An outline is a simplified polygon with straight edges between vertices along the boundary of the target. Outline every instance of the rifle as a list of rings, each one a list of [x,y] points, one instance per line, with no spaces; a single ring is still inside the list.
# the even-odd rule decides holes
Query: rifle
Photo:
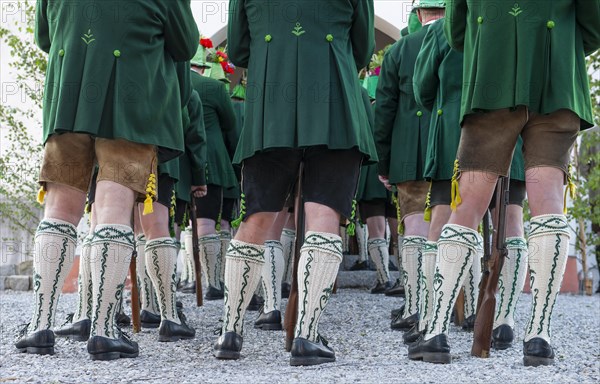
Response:
[[[496,307],[496,299],[495,295],[497,288],[500,274],[503,266],[504,260],[508,252],[506,245],[506,213],[508,204],[509,188],[510,178],[504,176],[499,178],[496,189],[496,203],[494,215],[494,235],[492,243],[492,252],[489,267],[489,275],[486,280],[486,285],[482,287],[484,291],[479,310],[476,319],[474,329],[474,337],[471,351],[471,355],[478,357],[485,358],[489,357],[493,327],[493,323]]]
[[[491,215],[489,210],[486,210],[483,219],[483,244],[484,248],[483,263],[483,270],[481,279],[480,284],[480,288],[486,287],[490,272],[489,268],[489,264],[492,256],[492,246],[490,241],[491,237],[490,231],[491,221]],[[477,302],[476,313],[479,313],[480,308],[483,300],[485,289],[480,289]]]
[[[288,352],[291,350],[297,318],[298,302],[298,266],[300,255],[300,250],[304,241],[305,217],[302,190],[303,164],[300,167],[297,185],[296,204],[296,239],[294,252],[292,282],[284,319],[284,327],[286,331],[286,338],[285,347]]]
[[[196,205],[194,194],[192,191],[190,198],[190,215],[192,223],[192,233],[193,255],[193,259],[195,267],[196,295],[196,302],[198,307],[203,306],[202,286],[201,281],[201,267],[199,255],[199,244],[197,228]]]
[[[131,303],[132,319],[133,333],[137,333],[141,331],[140,309],[139,292],[137,282],[136,260],[138,256],[136,249],[134,249],[132,255],[130,262],[129,268],[131,284]],[[144,255],[140,256],[144,258]]]

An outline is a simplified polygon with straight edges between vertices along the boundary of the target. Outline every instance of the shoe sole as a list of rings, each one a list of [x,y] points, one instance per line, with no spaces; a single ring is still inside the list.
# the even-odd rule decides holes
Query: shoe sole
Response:
[[[43,355],[54,355],[55,352],[54,347],[27,347],[25,348],[19,348],[18,350],[22,353],[34,354]]]
[[[229,360],[236,360],[240,358],[240,352],[234,351],[221,350],[217,350],[214,352],[214,356],[218,359]]]
[[[335,357],[333,358],[319,357],[290,357],[290,366],[309,366],[335,362],[336,361]]]
[[[428,352],[422,354],[422,360],[426,362],[438,364],[450,364],[452,359],[450,354],[448,353],[436,353]]]
[[[158,323],[141,322],[141,326],[144,328],[158,328],[160,326],[160,322]]]
[[[175,342],[181,340],[186,340],[193,339],[195,338],[195,334],[194,336],[171,336],[159,335],[158,341],[161,342]]]
[[[60,335],[55,333],[56,336],[70,340],[79,342],[88,341],[89,337],[89,334],[88,336],[74,335]]]
[[[524,356],[523,360],[524,366],[533,366],[531,367],[543,366],[554,365],[554,360],[553,358],[549,358],[534,356]]]
[[[492,345],[492,347],[497,350],[504,350],[508,349],[512,347],[512,342],[494,342],[493,340]]]
[[[281,323],[277,323],[279,324],[266,324],[254,325],[254,328],[263,330],[268,331],[270,330],[274,331],[283,330],[283,327]]]
[[[107,353],[90,354],[91,361],[92,360],[104,361],[115,360],[121,358],[133,358],[138,357],[139,353],[139,352],[134,353],[130,354],[121,352],[105,352]]]

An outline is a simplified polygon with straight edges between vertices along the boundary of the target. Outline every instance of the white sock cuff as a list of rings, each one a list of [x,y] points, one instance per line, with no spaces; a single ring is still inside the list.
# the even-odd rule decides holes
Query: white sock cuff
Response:
[[[230,243],[227,251],[226,258],[231,259],[240,259],[259,264],[263,264],[265,260],[264,257],[264,245],[258,244],[247,243],[242,241],[233,239]]]
[[[77,230],[76,226],[68,222],[62,220],[50,218],[46,218],[41,221],[38,226],[37,230],[37,234],[51,235],[62,236],[67,237],[74,242],[77,242]]]
[[[527,249],[528,246],[526,241],[525,238],[521,237],[507,237],[506,239],[506,243],[507,249]]]
[[[294,237],[294,239],[296,235],[296,231],[291,229],[287,229],[285,227],[282,231],[282,235],[283,235],[290,237]]]
[[[453,224],[446,224],[443,228],[438,242],[438,246],[444,243],[448,243],[459,244],[471,249],[475,252],[481,248],[480,241],[481,238],[478,233],[474,230],[470,228],[459,225]]]
[[[419,236],[404,236],[402,239],[402,246],[411,246],[420,245],[418,246],[425,244],[427,240],[425,237]]]
[[[198,239],[199,241],[199,242],[218,241],[220,242],[220,236],[217,234],[213,234],[209,235],[203,236]]]
[[[301,252],[313,250],[329,254],[338,258],[341,263],[342,257],[342,241],[340,236],[334,234],[322,232],[307,231],[305,241],[301,248]]]
[[[267,240],[265,243],[265,247],[279,248],[282,252],[283,250],[283,246],[281,242],[277,240]]]
[[[561,234],[565,235],[570,236],[569,228],[567,219],[565,215],[560,215],[550,214],[548,215],[544,215],[536,216],[531,218],[530,223],[531,231],[530,229],[529,239],[533,238],[537,236],[541,236],[551,234]]]
[[[163,247],[170,247],[177,248],[177,244],[176,243],[172,238],[168,237],[161,237],[163,238],[158,238],[146,241],[145,250],[147,251],[151,251],[156,248]]]
[[[134,243],[134,234],[131,227],[125,225],[117,224],[105,224],[101,225],[98,225],[95,227],[94,236],[92,243],[103,242],[108,241],[125,245],[133,247]]]
[[[434,256],[437,252],[438,248],[437,242],[433,241],[428,241],[424,244],[422,253],[424,254],[428,253],[429,254],[434,254]]]
[[[368,240],[367,245],[369,248],[374,247],[387,246],[387,242],[385,239],[381,238],[373,238]]]
[[[147,242],[146,238],[144,234],[141,234],[136,237],[136,242],[145,243]]]

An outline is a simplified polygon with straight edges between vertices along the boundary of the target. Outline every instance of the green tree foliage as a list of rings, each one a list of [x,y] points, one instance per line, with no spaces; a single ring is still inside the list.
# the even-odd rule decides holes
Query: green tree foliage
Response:
[[[24,231],[33,234],[40,217],[41,207],[36,201],[36,195],[39,188],[37,180],[42,154],[42,148],[39,138],[33,136],[29,128],[35,126],[42,126],[39,118],[42,105],[44,76],[47,64],[46,55],[33,44],[33,36],[35,16],[35,1],[22,1],[13,3],[20,16],[15,22],[7,25],[0,25],[0,38],[10,49],[12,78],[15,82],[7,88],[17,92],[22,103],[17,106],[10,106],[3,102],[0,106],[0,127],[2,127],[2,150],[0,158],[0,224],[7,225],[12,231]]]

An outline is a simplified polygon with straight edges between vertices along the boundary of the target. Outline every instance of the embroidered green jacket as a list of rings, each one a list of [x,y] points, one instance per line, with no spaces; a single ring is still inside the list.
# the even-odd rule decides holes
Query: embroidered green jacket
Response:
[[[284,0],[273,2],[259,0],[231,0],[229,9],[228,38],[228,56],[236,66],[248,68],[245,123],[234,161],[238,163],[260,151],[270,148],[295,148],[324,145],[332,149],[358,148],[368,161],[377,160],[374,145],[368,126],[365,107],[361,97],[357,71],[367,65],[374,49],[374,23],[373,0],[339,0],[317,1]]]
[[[159,145],[159,160],[167,160],[180,154],[183,149],[183,134],[181,116],[181,103],[174,62],[190,60],[197,49],[199,34],[190,7],[190,1],[148,0],[106,1],[82,0],[75,2],[52,0],[37,0],[35,39],[39,47],[49,54],[44,94],[43,121],[44,143],[51,134],[62,132],[79,132],[105,138],[120,138],[139,143]]]
[[[379,175],[388,176],[391,185],[407,181],[416,181],[423,180],[424,163],[427,146],[430,113],[426,109],[419,107],[415,100],[413,89],[413,76],[416,59],[429,26],[427,25],[418,31],[402,38],[393,45],[385,54],[381,69],[376,95],[375,126],[375,138],[379,159]]]
[[[415,98],[418,104],[432,112],[430,123],[424,175],[425,179],[438,181],[451,179],[453,175],[453,167],[460,140],[461,131],[460,124],[460,113],[462,89],[463,54],[451,49],[444,34],[444,18],[430,25],[417,58],[413,80]],[[522,150],[522,139],[519,137],[511,166],[511,178],[524,181],[524,162]]]
[[[236,128],[235,132],[238,138],[241,134],[242,128],[244,123],[245,109],[245,101],[240,99],[232,98],[231,100],[236,120]],[[236,199],[240,197],[241,190],[239,184],[236,187],[223,190],[223,198]],[[240,169],[238,166],[234,165],[234,169],[239,182],[241,180]]]
[[[361,167],[356,199],[359,203],[362,201],[369,201],[377,199],[388,199],[388,192],[384,185],[379,181],[377,169],[377,164],[372,164]],[[375,104],[372,105],[367,89],[363,88],[361,92],[367,113],[369,125],[368,128],[370,132],[373,132],[374,122],[374,114]]]
[[[600,48],[600,0],[509,1],[501,0],[449,0],[447,4],[445,30],[450,44],[453,48],[464,51],[464,69],[461,117],[479,110],[494,110],[524,105],[534,112],[545,114],[567,108],[580,116],[582,129],[592,127],[593,121],[585,56]]]
[[[236,122],[234,111],[225,84],[221,81],[206,77],[192,71],[191,76],[193,89],[197,91],[202,102],[203,110],[203,117],[207,140],[207,183],[227,188],[235,187],[238,183],[231,161],[237,145]]]

